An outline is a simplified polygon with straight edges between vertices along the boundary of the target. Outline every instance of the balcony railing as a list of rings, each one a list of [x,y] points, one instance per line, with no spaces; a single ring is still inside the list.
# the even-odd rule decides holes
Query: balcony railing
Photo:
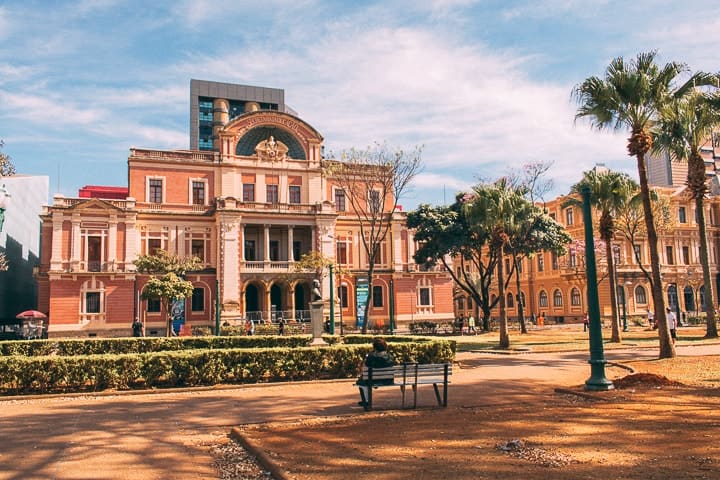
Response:
[[[292,269],[294,262],[286,261],[244,261],[242,264],[241,269],[247,271],[259,272],[266,271],[271,271],[275,272],[282,271],[288,271]]]

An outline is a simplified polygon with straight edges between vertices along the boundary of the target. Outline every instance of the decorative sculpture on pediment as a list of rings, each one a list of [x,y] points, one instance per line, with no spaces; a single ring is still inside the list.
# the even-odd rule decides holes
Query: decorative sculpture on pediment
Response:
[[[267,160],[272,161],[283,160],[287,154],[289,148],[282,142],[278,141],[271,135],[268,139],[261,142],[255,147],[255,152],[260,160]]]

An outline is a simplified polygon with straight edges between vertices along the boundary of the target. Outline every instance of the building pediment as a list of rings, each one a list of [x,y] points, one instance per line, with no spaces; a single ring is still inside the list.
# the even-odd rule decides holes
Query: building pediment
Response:
[[[119,207],[108,201],[103,200],[95,198],[90,198],[92,199],[83,200],[77,203],[70,208],[70,210],[79,211],[87,211],[91,210],[95,212],[99,210],[102,211],[106,211],[110,213],[122,212],[123,210]]]

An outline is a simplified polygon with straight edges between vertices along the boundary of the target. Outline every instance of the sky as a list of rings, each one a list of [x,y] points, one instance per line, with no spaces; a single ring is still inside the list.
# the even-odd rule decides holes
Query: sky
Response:
[[[455,194],[479,182],[493,180],[535,162],[553,162],[546,179],[554,185],[546,200],[565,192],[598,162],[636,177],[635,161],[626,154],[626,132],[596,132],[583,120],[575,121],[576,104],[571,96],[572,88],[590,76],[601,76],[614,57],[631,58],[643,51],[658,50],[658,62],[681,61],[694,70],[719,71],[720,18],[714,1],[622,0],[420,0],[345,1],[301,0],[208,0],[146,1],[96,0],[62,1],[5,0],[0,3],[0,137],[19,174],[49,175],[50,193],[74,197],[83,185],[127,186],[127,160],[130,148],[189,149],[189,88],[191,78],[285,89],[285,102],[324,136],[326,153],[366,147],[377,142],[405,151],[421,145],[424,168],[400,202],[408,211],[423,202],[435,205],[454,202]]]

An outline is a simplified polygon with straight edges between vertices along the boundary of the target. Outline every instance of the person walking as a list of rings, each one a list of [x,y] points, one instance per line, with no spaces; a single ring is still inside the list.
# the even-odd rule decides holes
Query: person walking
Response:
[[[586,312],[584,316],[583,323],[583,330],[584,332],[588,331],[589,325],[589,316],[587,312]]]
[[[468,335],[472,334],[474,335],[478,334],[476,333],[475,324],[475,319],[473,315],[471,314],[468,319]]]
[[[281,337],[284,334],[285,322],[284,318],[282,317],[281,316],[278,322],[278,333]]]
[[[673,343],[675,343],[677,336],[676,330],[677,326],[677,320],[675,315],[668,306],[666,309],[666,314],[668,325]]]

